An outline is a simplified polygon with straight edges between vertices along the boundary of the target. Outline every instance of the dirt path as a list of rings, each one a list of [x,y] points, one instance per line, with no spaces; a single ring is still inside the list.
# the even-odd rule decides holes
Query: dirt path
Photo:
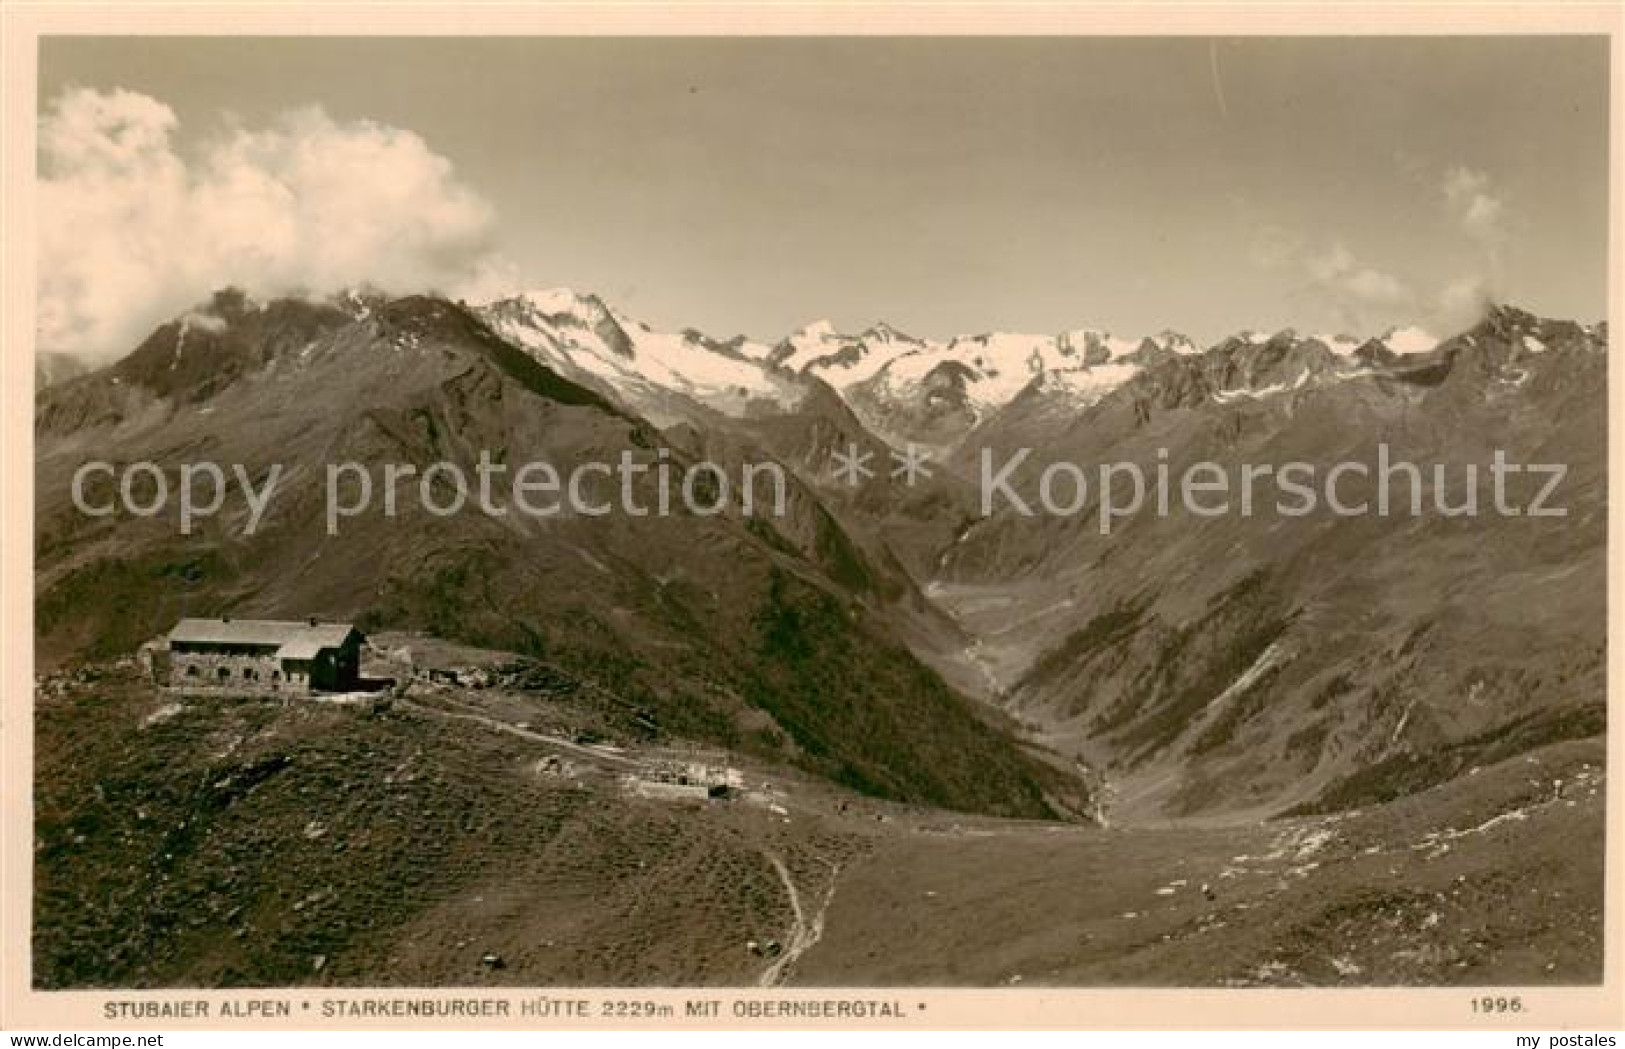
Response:
[[[767,857],[784,885],[791,905],[793,918],[782,953],[771,962],[758,979],[759,987],[779,986],[796,961],[819,942],[823,934],[826,913],[833,899],[840,867],[832,863],[828,886],[815,914],[809,920],[803,907],[799,891],[787,868],[779,857],[767,852]]]

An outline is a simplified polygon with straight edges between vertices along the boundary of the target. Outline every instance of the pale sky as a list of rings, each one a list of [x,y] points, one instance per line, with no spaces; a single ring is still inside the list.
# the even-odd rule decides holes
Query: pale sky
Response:
[[[173,111],[172,150],[192,180],[201,155],[235,141],[233,157],[267,171],[257,130],[282,126],[284,154],[304,140],[343,141],[359,120],[416,133],[428,152],[380,162],[379,178],[424,158],[430,173],[399,207],[433,214],[445,229],[398,249],[432,255],[425,269],[377,264],[403,282],[490,262],[516,286],[592,290],[650,324],[775,339],[819,317],[854,331],[881,319],[923,335],[1100,327],[1129,336],[1173,327],[1206,341],[1241,328],[1372,331],[1412,321],[1442,326],[1483,293],[1555,316],[1595,321],[1605,315],[1607,214],[1607,44],[1605,38],[1225,39],[311,39],[57,38],[41,46],[41,119],[69,87],[142,94]],[[66,313],[102,309],[80,286],[97,282],[93,263],[64,251],[81,268],[56,286],[81,289]],[[330,208],[285,236],[295,259],[333,218]],[[80,317],[62,324],[116,342],[123,328]],[[70,212],[88,194],[70,171],[56,206]],[[314,105],[329,122],[290,125],[283,114]],[[205,269],[163,288],[172,297],[211,277]],[[81,163],[72,144],[41,170]],[[144,257],[155,267],[170,265],[148,235]],[[318,271],[350,274],[363,254]],[[79,217],[90,231],[107,225],[103,215]]]

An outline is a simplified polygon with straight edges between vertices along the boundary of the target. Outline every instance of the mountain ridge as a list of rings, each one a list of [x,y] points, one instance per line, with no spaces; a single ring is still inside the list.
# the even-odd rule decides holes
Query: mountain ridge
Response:
[[[1306,806],[1349,795],[1364,763],[1416,762],[1405,734],[1467,753],[1518,716],[1551,725],[1589,725],[1586,685],[1456,718],[1434,698],[1416,709],[1393,703],[1412,662],[1370,656],[1433,637],[1435,689],[1474,688],[1468,668],[1509,638],[1484,615],[1509,606],[1504,591],[1567,608],[1586,625],[1513,669],[1533,680],[1595,681],[1591,588],[1552,592],[1548,575],[1600,557],[1606,326],[1545,319],[1511,306],[1492,307],[1472,328],[1433,343],[1406,329],[1371,338],[1244,332],[1202,349],[1165,332],[1133,342],[1079,329],[1064,336],[966,338],[934,347],[881,324],[850,337],[820,323],[798,333],[835,354],[785,366],[796,346],[655,332],[593,297],[565,291],[470,309],[438,298],[367,295],[259,304],[229,291],[158,329],[123,361],[39,392],[35,419],[43,456],[37,477],[63,489],[62,470],[94,442],[115,438],[127,449],[221,451],[250,438],[243,417],[316,463],[335,454],[468,460],[474,447],[551,447],[547,424],[514,414],[515,389],[544,400],[543,419],[577,409],[598,420],[580,455],[667,445],[689,460],[781,463],[790,478],[790,513],[778,522],[732,520],[719,550],[747,550],[754,624],[724,614],[729,645],[755,635],[762,667],[779,666],[801,612],[768,612],[780,593],[818,619],[844,607],[966,696],[1022,726],[1017,734],[1041,760],[1117,778],[1119,793],[1158,775],[1173,778],[1135,804],[1147,815],[1200,815],[1213,809]],[[1012,479],[1029,490],[1045,460],[1136,464],[1150,477],[1159,462],[1333,462],[1366,454],[1379,439],[1407,458],[1459,468],[1503,447],[1532,461],[1568,462],[1575,517],[1566,525],[1357,519],[1267,520],[1130,517],[1098,535],[1093,496],[1076,519],[976,513],[977,456],[1039,451]],[[706,587],[673,604],[663,591],[678,550],[663,536],[625,523],[591,532],[550,524],[534,536],[566,578],[622,577],[630,597],[557,622],[567,648],[602,656],[624,640],[624,622],[664,621],[676,649]],[[67,617],[101,579],[136,587],[130,572],[243,573],[229,542],[165,562],[92,557],[108,539],[51,500],[41,506],[41,611],[46,649],[72,651],[103,628]],[[471,597],[477,576],[509,563],[492,536],[462,536],[427,562],[437,593],[408,578],[377,589],[400,622],[464,630],[468,640],[524,651],[539,640]],[[1439,581],[1478,596],[1451,630],[1403,575],[1418,541],[1442,567],[1487,549],[1517,568],[1499,585],[1474,574]],[[280,391],[312,368],[352,394],[337,432],[326,422],[288,429],[307,409]],[[1358,601],[1384,602],[1368,652],[1337,645],[1312,655],[1308,625],[1359,623]],[[893,450],[917,442],[934,452],[927,478],[905,486],[888,477]],[[835,454],[866,453],[876,475],[849,485],[831,471]],[[1237,741],[1263,739],[1291,756],[1276,766],[1244,762]],[[333,582],[296,600],[347,609],[360,598]],[[390,403],[419,376],[436,376],[416,402]],[[1339,694],[1330,683],[1357,667],[1369,686]],[[771,673],[754,706],[794,687]],[[1249,695],[1222,718],[1199,704]],[[346,352],[377,373],[346,375],[338,357]],[[1261,718],[1259,703],[1279,689],[1281,713]],[[279,585],[214,600],[264,601]],[[1036,362],[1019,385],[997,368]],[[1015,391],[997,406],[984,395],[990,382]],[[730,388],[735,371],[772,386]],[[825,376],[857,366],[844,387]]]

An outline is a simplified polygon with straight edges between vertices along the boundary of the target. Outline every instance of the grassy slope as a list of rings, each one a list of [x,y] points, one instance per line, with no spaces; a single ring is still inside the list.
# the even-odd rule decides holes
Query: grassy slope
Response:
[[[753,984],[770,963],[745,949],[748,940],[790,942],[794,916],[775,858],[799,887],[804,908],[824,913],[823,937],[787,974],[792,984],[927,984],[1208,985],[1588,983],[1600,976],[1603,784],[1601,739],[1564,743],[1467,774],[1447,785],[1355,814],[1223,827],[1109,830],[965,816],[870,801],[786,769],[742,759],[752,791],[768,783],[784,814],[747,801],[692,806],[627,797],[615,773],[645,752],[634,739],[624,755],[600,762],[460,715],[468,712],[550,733],[570,725],[616,735],[617,715],[588,693],[435,692],[382,714],[336,705],[200,702],[155,718],[168,701],[122,672],[48,690],[39,700],[35,968],[39,986]],[[538,759],[562,754],[567,775],[540,774]],[[485,952],[501,955],[504,969],[482,967]]]

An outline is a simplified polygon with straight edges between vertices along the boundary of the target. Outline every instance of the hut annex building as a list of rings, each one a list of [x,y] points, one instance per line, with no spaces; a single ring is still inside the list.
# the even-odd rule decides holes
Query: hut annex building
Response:
[[[358,688],[362,634],[350,623],[222,618],[183,618],[169,633],[163,661],[154,665],[158,679],[172,687],[192,691],[279,693],[344,692]]]

